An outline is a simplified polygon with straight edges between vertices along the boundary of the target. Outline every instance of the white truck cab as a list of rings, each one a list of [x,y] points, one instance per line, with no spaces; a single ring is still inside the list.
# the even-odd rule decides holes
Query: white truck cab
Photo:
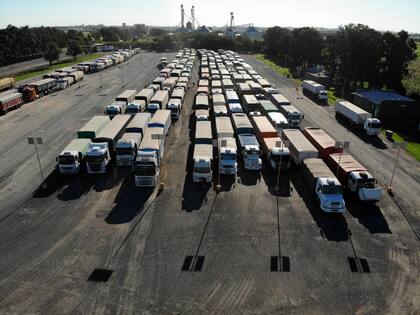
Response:
[[[243,147],[242,153],[244,164],[244,168],[248,170],[254,170],[258,171],[262,169],[262,165],[261,152],[258,145],[245,145],[244,149]]]
[[[88,173],[106,173],[107,167],[111,160],[110,151],[109,153],[108,143],[91,143],[88,150],[86,154],[86,164]]]
[[[195,155],[194,159],[193,182],[203,182],[210,183],[212,180],[211,164],[212,162],[211,158],[207,155],[205,156]]]
[[[160,105],[156,103],[149,103],[146,108],[146,111],[152,115],[153,116],[156,111],[160,109]]]
[[[217,141],[219,142],[218,148],[219,146],[219,174],[235,175],[237,172],[237,149],[236,142],[234,138],[221,138]]]
[[[382,125],[380,120],[376,118],[367,118],[364,123],[363,129],[364,129],[367,135],[374,136],[379,134]]]
[[[382,195],[382,188],[377,187],[375,178],[368,172],[360,172],[354,171],[349,174],[347,186],[350,191],[358,194],[359,199],[363,201],[379,201]]]
[[[339,181],[335,178],[328,178],[322,177],[317,179],[315,187],[315,192],[320,204],[320,208],[325,212],[333,213],[342,213],[346,210],[345,203],[342,193],[342,187]]]

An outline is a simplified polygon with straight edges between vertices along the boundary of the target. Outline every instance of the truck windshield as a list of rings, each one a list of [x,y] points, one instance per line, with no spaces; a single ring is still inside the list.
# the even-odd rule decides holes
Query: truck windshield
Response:
[[[71,165],[75,163],[75,158],[72,156],[59,156],[59,164],[66,165]]]
[[[99,163],[103,161],[105,156],[103,155],[99,156],[86,156],[86,159],[88,163]]]
[[[244,151],[244,154],[250,156],[260,156],[260,151],[258,150],[250,150],[248,151]]]
[[[108,108],[106,111],[107,114],[110,115],[117,115],[119,113],[117,109],[115,108]]]
[[[142,176],[154,176],[156,173],[156,168],[154,163],[152,162],[143,162],[139,163],[136,163],[134,171],[135,175]]]
[[[358,186],[360,188],[375,188],[375,180],[372,178],[361,178],[357,180]]]
[[[300,114],[292,113],[294,114],[289,114],[288,117],[290,120],[301,120],[301,116]]]
[[[342,189],[341,185],[325,185],[323,186],[322,187],[322,193],[325,194],[329,194],[333,195],[342,194]]]
[[[194,170],[195,173],[210,173],[210,168],[208,167],[195,167]]]
[[[136,107],[127,107],[126,112],[130,114],[133,113],[138,113],[139,111],[140,110]]]
[[[370,128],[374,128],[376,129],[381,128],[381,123],[379,122],[371,122],[373,123],[368,123],[368,127]]]
[[[272,155],[271,158],[274,162],[280,162],[280,156],[281,158],[281,162],[282,164],[286,164],[289,163],[290,159],[290,155],[282,155],[284,156],[276,155]]]
[[[220,155],[220,159],[223,160],[229,160],[233,161],[236,160],[236,154],[228,153],[223,153]]]
[[[123,149],[117,148],[116,153],[118,155],[133,155],[133,150],[129,149]]]

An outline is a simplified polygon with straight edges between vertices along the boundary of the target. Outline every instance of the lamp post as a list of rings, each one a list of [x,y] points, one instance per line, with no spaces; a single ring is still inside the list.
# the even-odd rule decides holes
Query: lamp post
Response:
[[[158,177],[159,185],[158,190],[161,191],[163,191],[164,187],[164,185],[162,181],[161,170],[162,172],[162,165],[160,157],[159,158],[159,170],[160,168],[159,175],[159,179]],[[160,141],[165,139],[165,134],[153,134],[151,135],[152,139],[156,139],[158,140],[159,152],[160,153],[161,146],[161,142]]]
[[[404,141],[400,141],[398,142],[394,142],[393,144],[393,148],[397,148],[397,153],[393,170],[390,181],[387,187],[387,192],[391,194],[392,192],[392,184],[396,169],[400,153],[401,147],[406,148],[407,144],[408,143]]]
[[[278,167],[277,177],[275,189],[278,193],[280,190],[279,182],[280,178],[281,168],[282,158],[285,146],[286,147],[288,147],[289,142],[287,141],[279,141],[276,143],[276,147],[280,147],[280,157]]]
[[[344,149],[349,148],[350,144],[350,141],[336,141],[335,146],[335,148],[340,149],[342,149],[339,154],[339,159],[337,164],[336,175],[338,178],[338,173],[341,160],[342,154],[344,153]]]

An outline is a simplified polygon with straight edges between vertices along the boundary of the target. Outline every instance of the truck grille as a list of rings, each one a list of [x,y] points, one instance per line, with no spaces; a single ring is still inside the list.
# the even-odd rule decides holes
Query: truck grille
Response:
[[[332,202],[332,206],[339,206],[340,204],[340,202]]]

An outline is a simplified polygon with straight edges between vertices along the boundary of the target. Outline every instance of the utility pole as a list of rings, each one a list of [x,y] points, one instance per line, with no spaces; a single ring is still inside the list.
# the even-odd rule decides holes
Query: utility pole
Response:
[[[285,146],[286,147],[288,147],[289,142],[287,141],[279,141],[276,143],[276,147],[280,147],[281,148],[280,151],[281,152],[278,167],[277,177],[275,189],[278,192],[280,192],[280,188],[279,184],[281,169],[282,158]]]
[[[407,144],[408,143],[404,141],[400,141],[398,142],[394,142],[393,144],[393,148],[397,148],[397,153],[393,170],[390,181],[387,187],[387,192],[390,194],[392,194],[393,190],[392,189],[392,184],[396,169],[400,153],[401,147],[406,148]]]
[[[341,160],[342,154],[344,153],[344,149],[349,148],[350,144],[350,142],[348,141],[336,141],[335,146],[335,148],[340,149],[342,149],[339,154],[339,159],[337,165],[336,173],[336,177],[338,177],[339,168]]]
[[[36,155],[37,155],[38,164],[40,169],[40,173],[42,181],[42,188],[45,189],[47,188],[47,183],[46,185],[45,178],[43,172],[41,163],[39,155],[38,146],[43,144],[43,140],[42,137],[28,137],[28,143],[35,146]]]

